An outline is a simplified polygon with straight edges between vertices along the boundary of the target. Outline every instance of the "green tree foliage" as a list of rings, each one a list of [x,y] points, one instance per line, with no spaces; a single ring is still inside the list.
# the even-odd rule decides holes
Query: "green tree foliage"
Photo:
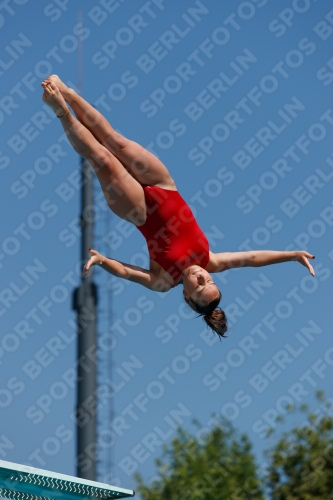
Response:
[[[271,500],[325,500],[333,498],[333,418],[329,416],[318,416],[308,412],[307,407],[302,407],[307,416],[304,425],[285,433],[275,446],[267,452],[267,456],[269,465],[268,469],[267,482]],[[328,400],[323,405],[330,412],[333,402]],[[323,396],[318,394],[319,399]]]
[[[318,392],[317,397],[320,402],[321,413],[310,413],[305,404],[300,409],[304,414],[303,424],[287,432],[266,452],[267,465],[266,474],[260,476],[251,451],[251,444],[246,436],[237,434],[230,423],[215,419],[215,426],[211,429],[199,429],[194,436],[179,428],[175,439],[170,444],[165,446],[162,458],[156,461],[158,468],[158,474],[154,482],[149,486],[144,485],[142,478],[137,474],[138,491],[143,500],[263,500],[265,491],[265,498],[272,500],[333,500],[333,399],[325,400],[323,393]]]
[[[138,484],[138,492],[143,500],[253,500],[262,500],[263,496],[259,480],[257,476],[255,461],[251,451],[251,445],[246,435],[238,436],[229,423],[216,420],[216,424],[212,430],[202,429],[198,426],[198,431],[195,436],[179,428],[175,438],[170,445],[165,446],[162,458],[156,461],[158,468],[158,476],[151,486],[145,486],[140,475],[136,476]]]

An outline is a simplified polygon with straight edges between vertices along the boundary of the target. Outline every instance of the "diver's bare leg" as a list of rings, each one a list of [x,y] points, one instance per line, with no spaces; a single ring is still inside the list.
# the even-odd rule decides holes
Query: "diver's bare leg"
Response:
[[[133,177],[142,185],[155,185],[169,189],[175,190],[176,186],[168,170],[162,162],[153,154],[137,143],[126,138],[116,132],[103,115],[80,96],[72,89],[68,88],[56,75],[52,75],[44,81],[55,83],[66,101],[70,104],[78,119],[84,126],[88,128],[95,138],[115,156],[116,156]]]
[[[79,122],[69,111],[65,101],[56,85],[51,82],[44,85],[43,101],[51,107],[59,118],[69,141],[77,153],[87,159],[92,166],[97,176],[100,183],[107,202],[112,211],[122,218],[139,225],[145,223],[146,213],[146,208],[144,194],[142,187],[127,171],[116,157],[102,145],[101,145],[86,127]]]

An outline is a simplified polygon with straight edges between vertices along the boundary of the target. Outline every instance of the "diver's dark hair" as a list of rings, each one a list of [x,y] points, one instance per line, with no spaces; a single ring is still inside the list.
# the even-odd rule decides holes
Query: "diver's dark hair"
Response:
[[[186,303],[196,312],[201,316],[202,316],[207,325],[216,333],[221,337],[225,337],[228,327],[227,323],[227,319],[224,311],[218,306],[220,302],[222,295],[220,291],[218,297],[214,299],[210,302],[204,306],[198,304],[191,299],[185,299]]]

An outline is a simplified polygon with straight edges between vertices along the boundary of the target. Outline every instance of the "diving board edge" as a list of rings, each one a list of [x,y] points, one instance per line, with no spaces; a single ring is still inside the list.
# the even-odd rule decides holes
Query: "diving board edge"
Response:
[[[100,499],[134,497],[135,491],[121,488],[104,483],[88,480],[37,468],[30,466],[0,460],[0,496],[7,491],[12,492],[17,491],[18,486],[20,486],[20,493],[28,498],[59,498],[62,496],[69,498],[98,498]],[[39,489],[43,494],[38,494],[37,489]],[[54,491],[52,496],[47,494]],[[8,497],[13,497],[8,494]]]

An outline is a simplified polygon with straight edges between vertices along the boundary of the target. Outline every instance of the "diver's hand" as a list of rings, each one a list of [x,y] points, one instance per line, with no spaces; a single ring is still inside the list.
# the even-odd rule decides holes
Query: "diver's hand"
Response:
[[[315,273],[313,268],[309,261],[309,259],[315,259],[315,256],[305,251],[297,251],[296,254],[296,256],[294,260],[298,261],[301,264],[307,268],[312,276],[315,276]]]
[[[86,275],[91,266],[92,266],[97,264],[102,266],[104,257],[95,250],[89,248],[88,250],[91,256],[90,258],[85,265],[83,269],[83,275]]]

